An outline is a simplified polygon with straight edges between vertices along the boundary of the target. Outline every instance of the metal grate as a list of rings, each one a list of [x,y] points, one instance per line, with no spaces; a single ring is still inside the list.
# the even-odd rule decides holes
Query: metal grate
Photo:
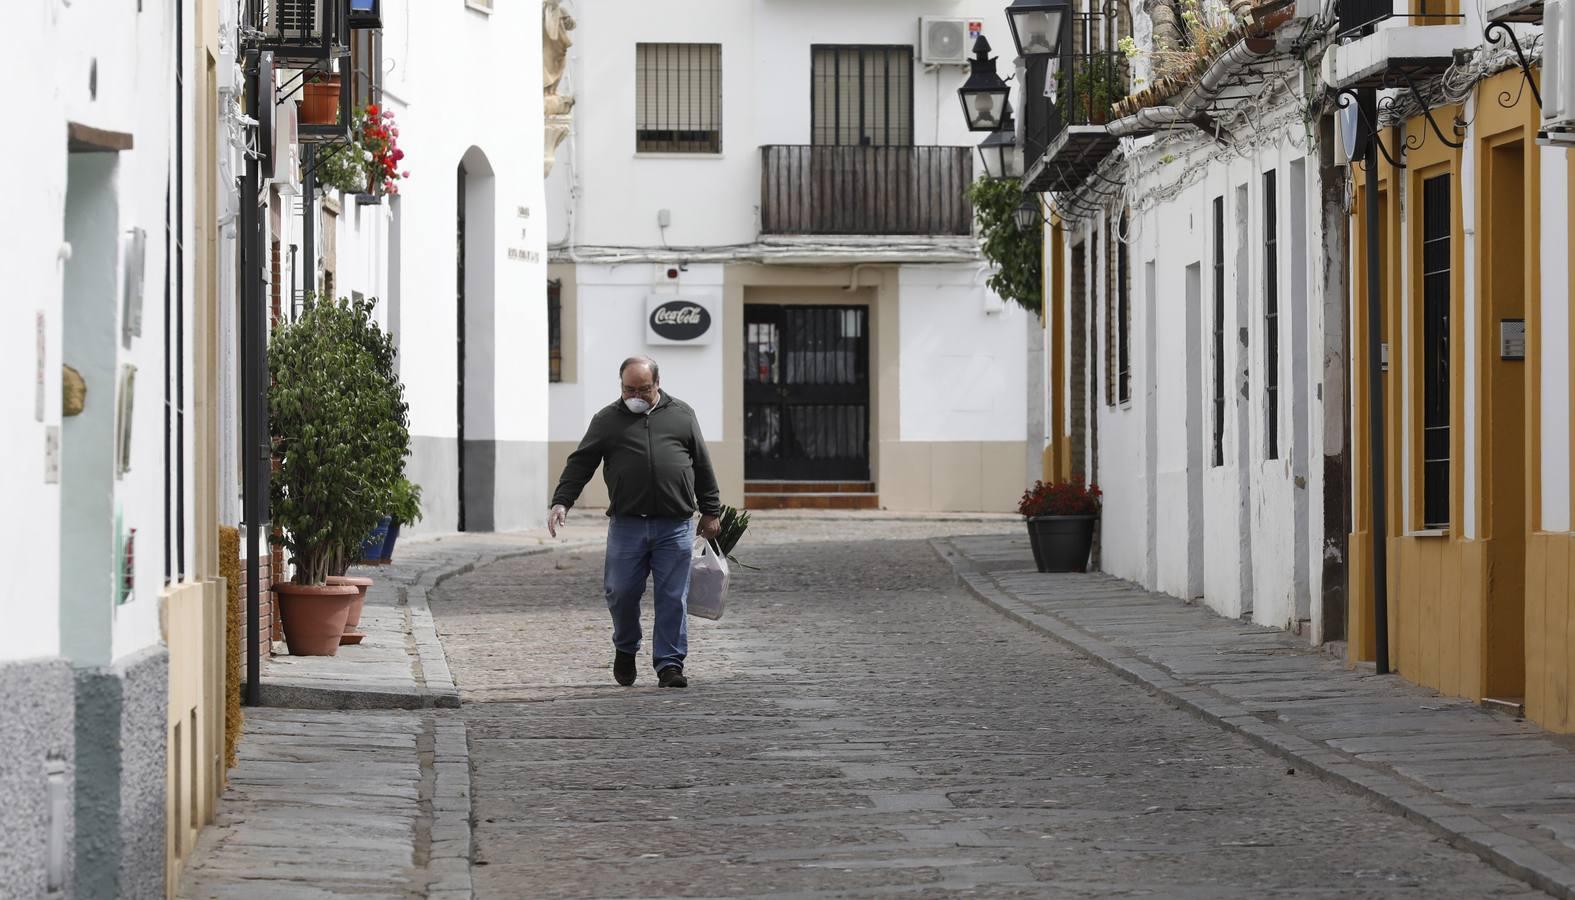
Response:
[[[721,44],[642,43],[637,45],[637,71],[636,152],[721,153],[722,143]]]
[[[1265,284],[1264,311],[1266,370],[1265,376],[1267,443],[1266,456],[1271,460],[1279,458],[1279,386],[1280,374],[1279,355],[1280,327],[1278,319],[1277,274],[1278,257],[1277,242],[1277,205],[1275,171],[1270,170],[1263,175],[1265,214],[1264,232],[1265,236],[1264,260]]]
[[[562,371],[562,310],[561,297],[562,281],[557,279],[548,280],[548,346],[549,383],[559,383],[563,382]]]
[[[745,462],[747,478],[830,480],[866,480],[869,476],[869,312],[867,307],[780,306],[750,304],[745,308]]]
[[[1130,331],[1131,319],[1128,246],[1123,237],[1126,232],[1126,216],[1123,212],[1115,239],[1117,251],[1117,394],[1119,403],[1128,403],[1131,397]]]
[[[816,145],[911,145],[913,141],[913,51],[912,46],[817,45],[812,47],[812,143]]]
[[[965,192],[973,177],[971,148],[935,146],[837,146],[769,145],[762,148],[761,204],[762,232],[767,234],[970,235],[974,216]]]
[[[1450,521],[1450,418],[1449,321],[1451,293],[1451,175],[1445,174],[1424,180],[1422,194],[1422,269],[1423,315],[1422,332],[1423,430],[1423,519],[1425,528],[1446,528]]]
[[[1224,360],[1225,342],[1225,285],[1224,198],[1220,195],[1213,200],[1213,230],[1214,248],[1213,259],[1214,281],[1213,338],[1213,409],[1214,413],[1213,432],[1213,466],[1223,466],[1224,462],[1225,366]]]

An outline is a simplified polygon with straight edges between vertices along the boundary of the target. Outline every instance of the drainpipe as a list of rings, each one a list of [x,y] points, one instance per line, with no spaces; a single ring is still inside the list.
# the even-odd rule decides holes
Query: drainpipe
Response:
[[[1247,38],[1238,42],[1214,61],[1194,85],[1186,91],[1175,105],[1146,108],[1107,125],[1107,132],[1119,138],[1172,125],[1192,123],[1205,116],[1204,111],[1214,99],[1226,80],[1244,66],[1275,53],[1274,40],[1267,38]]]
[[[1369,422],[1372,522],[1371,526],[1374,581],[1374,604],[1375,666],[1377,674],[1389,674],[1388,638],[1386,475],[1385,464],[1384,401],[1381,366],[1381,319],[1382,283],[1379,250],[1378,168],[1380,159],[1378,134],[1369,135],[1365,157],[1367,168],[1365,188],[1365,220],[1367,296]],[[1365,115],[1371,112],[1376,120],[1376,89],[1363,89],[1359,102]]]

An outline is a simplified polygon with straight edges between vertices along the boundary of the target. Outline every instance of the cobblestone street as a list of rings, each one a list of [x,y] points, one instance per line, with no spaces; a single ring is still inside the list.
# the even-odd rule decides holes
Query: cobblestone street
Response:
[[[1004,618],[960,590],[926,538],[1021,529],[1017,521],[906,522],[850,517],[841,521],[759,519],[736,553],[760,571],[735,568],[728,617],[717,623],[692,620],[688,691],[657,689],[646,649],[637,686],[620,689],[610,678],[609,622],[601,597],[601,552],[594,547],[501,560],[441,584],[431,606],[462,700],[471,751],[475,892],[479,897],[844,896],[1464,897],[1543,896],[1410,823],[1186,714],[1053,641]]]

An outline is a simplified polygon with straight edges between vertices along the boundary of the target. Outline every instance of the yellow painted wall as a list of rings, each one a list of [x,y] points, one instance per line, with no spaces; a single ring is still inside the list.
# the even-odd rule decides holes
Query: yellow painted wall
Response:
[[[1470,305],[1466,304],[1462,210],[1456,195],[1452,269],[1455,281],[1451,326],[1451,525],[1438,534],[1421,533],[1420,385],[1414,377],[1408,412],[1399,407],[1395,374],[1416,370],[1421,288],[1418,272],[1421,180],[1443,171],[1460,172],[1461,155],[1429,134],[1427,144],[1411,153],[1403,175],[1382,166],[1385,263],[1401,259],[1400,210],[1390,200],[1389,187],[1405,178],[1406,272],[1386,264],[1386,337],[1391,338],[1390,375],[1385,375],[1390,589],[1390,662],[1403,677],[1454,696],[1524,696],[1528,717],[1553,731],[1575,730],[1575,535],[1538,533],[1539,379],[1541,346],[1538,304],[1523,299],[1540,297],[1540,186],[1536,107],[1527,99],[1507,110],[1496,99],[1518,95],[1520,72],[1511,69],[1478,86],[1471,150],[1475,155],[1475,181],[1458,185],[1475,196],[1473,227],[1478,236]],[[1361,172],[1358,168],[1353,228],[1353,456],[1356,475],[1355,517],[1350,546],[1350,654],[1353,661],[1373,659],[1371,518],[1367,459],[1365,235]],[[1499,359],[1496,319],[1524,315],[1529,339],[1524,363]],[[1468,491],[1476,502],[1476,530],[1467,535],[1464,512]],[[1470,315],[1478,333],[1475,347],[1466,347],[1465,326]],[[1476,394],[1468,397],[1463,376],[1469,365],[1475,373]],[[1474,441],[1476,469],[1464,469],[1466,442]],[[1448,107],[1433,114],[1446,129],[1458,111]],[[1465,433],[1467,403],[1476,410],[1475,434]],[[1396,299],[1405,290],[1410,309],[1403,323]],[[1513,202],[1493,202],[1517,179]],[[1409,478],[1410,505],[1402,504],[1401,477]],[[1412,134],[1428,127],[1420,118],[1407,124]],[[1410,348],[1392,339],[1402,333]],[[1575,210],[1574,177],[1570,209]]]

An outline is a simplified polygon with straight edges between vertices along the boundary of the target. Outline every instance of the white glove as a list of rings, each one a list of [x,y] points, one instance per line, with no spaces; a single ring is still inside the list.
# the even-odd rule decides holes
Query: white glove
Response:
[[[557,530],[565,525],[568,511],[567,508],[561,505],[555,505],[550,509],[547,524],[550,536],[557,537]]]

